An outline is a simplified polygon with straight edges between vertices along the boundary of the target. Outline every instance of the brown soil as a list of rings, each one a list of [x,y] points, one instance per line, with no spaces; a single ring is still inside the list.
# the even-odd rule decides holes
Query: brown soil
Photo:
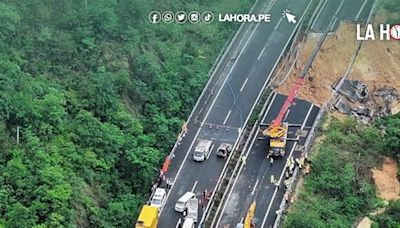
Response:
[[[305,81],[299,92],[298,97],[309,101],[321,107],[332,97],[332,86],[346,71],[356,50],[357,45],[356,38],[356,24],[345,22],[340,25],[335,34],[328,35],[313,63],[312,67],[309,71],[309,76]],[[393,87],[400,92],[400,51],[400,46],[398,41],[377,41],[365,41],[350,73],[347,79],[354,79],[361,80],[368,85],[369,91],[374,91],[377,87],[389,86]],[[297,77],[301,72],[309,56],[318,42],[320,35],[310,33],[302,47],[298,61],[291,74],[275,91],[283,94],[287,94]],[[393,110],[400,111],[400,103],[396,107],[392,107]],[[376,21],[380,20],[378,14]]]
[[[395,200],[400,199],[400,184],[398,179],[397,178],[397,174],[398,170],[397,165],[393,159],[386,157],[385,158],[384,163],[382,167],[383,168],[376,168],[372,169],[373,177],[375,183],[377,187],[378,192],[378,196],[385,200]]]
[[[373,222],[372,220],[367,217],[365,217],[358,223],[357,228],[370,228]]]

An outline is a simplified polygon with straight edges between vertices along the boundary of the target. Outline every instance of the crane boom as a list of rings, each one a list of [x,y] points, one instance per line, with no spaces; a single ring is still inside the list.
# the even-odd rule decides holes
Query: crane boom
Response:
[[[284,156],[285,152],[286,141],[288,130],[288,123],[282,123],[283,120],[294,100],[304,80],[304,77],[298,77],[295,83],[291,89],[280,111],[275,119],[271,123],[269,127],[262,132],[262,133],[270,138],[270,149],[268,155],[277,156]]]
[[[299,77],[296,81],[282,107],[279,113],[275,119],[275,120],[272,121],[271,127],[274,128],[281,126],[282,121],[291,105],[299,90],[304,80],[304,77]]]

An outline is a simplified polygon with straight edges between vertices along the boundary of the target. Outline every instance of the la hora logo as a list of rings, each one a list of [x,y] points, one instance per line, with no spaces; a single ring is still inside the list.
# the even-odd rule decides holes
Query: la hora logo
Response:
[[[400,24],[391,25],[387,24],[380,24],[379,29],[379,40],[400,40]],[[365,32],[363,35],[362,33],[360,24],[357,24],[357,40],[377,40],[376,36],[377,36],[375,32],[372,24],[367,24],[366,29],[365,27]]]

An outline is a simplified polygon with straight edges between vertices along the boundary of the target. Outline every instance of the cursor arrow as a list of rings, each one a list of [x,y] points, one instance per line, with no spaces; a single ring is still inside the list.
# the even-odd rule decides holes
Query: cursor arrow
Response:
[[[286,12],[285,15],[289,23],[291,23],[295,24],[297,22],[295,18],[296,18],[296,16],[292,14]]]

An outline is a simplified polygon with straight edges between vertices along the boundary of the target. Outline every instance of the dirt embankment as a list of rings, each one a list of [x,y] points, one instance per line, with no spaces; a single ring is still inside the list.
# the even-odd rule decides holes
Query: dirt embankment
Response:
[[[394,160],[387,157],[386,157],[384,161],[384,163],[381,168],[378,168],[372,169],[373,177],[375,183],[377,187],[378,195],[380,197],[385,200],[395,200],[400,199],[400,183],[398,179],[397,180],[398,167]]]
[[[346,71],[357,48],[356,33],[356,25],[352,23],[343,22],[334,34],[328,35],[312,65],[312,67],[309,71],[309,76],[305,81],[299,92],[298,97],[309,101],[319,106],[323,106],[331,97],[332,93],[332,86]],[[363,81],[368,87],[371,92],[377,89],[385,86],[392,87],[400,92],[400,46],[398,41],[364,41],[363,45],[348,78]],[[291,74],[275,91],[286,95],[294,83],[295,79],[301,72],[304,65],[319,39],[320,35],[310,33],[302,47],[298,61]],[[393,112],[400,111],[400,103],[395,103],[396,107],[392,107]]]

